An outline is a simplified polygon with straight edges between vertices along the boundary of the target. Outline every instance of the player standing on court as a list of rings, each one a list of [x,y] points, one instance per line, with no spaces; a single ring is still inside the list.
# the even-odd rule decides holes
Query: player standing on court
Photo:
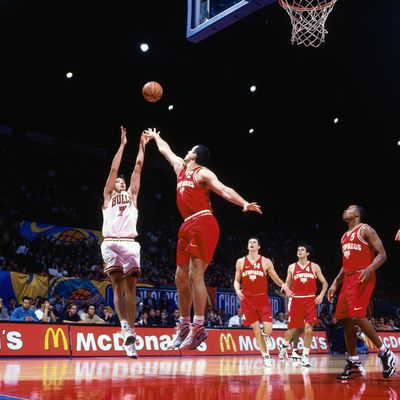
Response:
[[[287,296],[291,296],[292,292],[288,288],[286,284],[280,279],[275,270],[271,260],[259,254],[260,245],[258,239],[253,237],[249,239],[247,248],[248,250],[248,255],[237,260],[234,286],[236,293],[241,302],[241,306],[243,325],[252,327],[258,345],[263,358],[264,366],[268,367],[272,366],[271,356],[269,355],[270,337],[272,330],[272,313],[268,291],[267,275],[269,275],[276,284],[284,290]],[[263,332],[260,328],[260,322],[263,326]]]
[[[381,361],[383,369],[383,377],[387,378],[395,374],[396,368],[396,356],[382,342],[371,323],[366,317],[367,308],[374,289],[376,279],[375,272],[386,260],[386,253],[380,238],[372,227],[362,222],[364,211],[363,207],[356,205],[351,205],[343,212],[343,219],[348,225],[348,229],[342,237],[341,241],[343,257],[341,270],[328,291],[328,300],[333,303],[334,295],[339,285],[343,282],[340,294],[337,302],[335,316],[343,325],[347,350],[349,354],[349,358],[343,372],[337,378],[344,380],[355,374],[365,375],[365,371],[359,359],[356,346],[357,338],[355,324],[359,326],[364,334],[372,341],[378,350],[378,356]]]
[[[286,282],[290,289],[293,293],[293,297],[289,299],[289,313],[288,330],[285,332],[283,345],[280,349],[279,358],[287,357],[287,352],[289,344],[298,329],[304,329],[305,334],[304,339],[304,346],[301,361],[301,366],[310,367],[309,355],[312,338],[313,327],[317,324],[317,305],[322,303],[323,299],[328,288],[328,284],[322,273],[319,265],[308,260],[310,253],[309,247],[303,244],[298,246],[297,251],[298,262],[289,264]],[[317,289],[316,278],[322,283],[322,290],[318,296],[315,295]],[[292,352],[292,358],[295,362],[295,358]]]
[[[204,315],[207,299],[207,292],[204,280],[204,274],[213,256],[219,237],[219,225],[212,212],[209,196],[211,190],[226,200],[242,207],[244,212],[253,211],[261,214],[261,207],[256,203],[250,203],[243,199],[237,192],[221,183],[213,172],[203,166],[209,158],[209,150],[203,145],[194,146],[183,159],[174,154],[168,144],[155,129],[149,129],[145,131],[149,139],[154,138],[159,151],[171,164],[177,176],[177,206],[184,221],[179,230],[177,248],[177,267],[175,279],[178,293],[178,299],[181,316],[177,329],[177,335],[170,347],[193,350],[206,339],[208,335],[204,327]],[[190,324],[190,314],[192,302],[194,310],[194,322]]]
[[[114,293],[114,304],[121,323],[124,347],[128,356],[137,359],[137,353],[135,348],[136,336],[133,330],[136,314],[136,282],[140,275],[140,244],[134,240],[137,235],[136,225],[138,216],[137,201],[140,185],[140,180],[147,140],[143,133],[140,139],[139,148],[134,169],[131,176],[129,188],[127,190],[124,177],[118,174],[123,152],[127,141],[125,128],[121,126],[121,141],[120,146],[114,157],[104,190],[103,215],[103,227],[102,232],[104,240],[101,246],[102,257],[105,263],[104,273],[110,278]]]

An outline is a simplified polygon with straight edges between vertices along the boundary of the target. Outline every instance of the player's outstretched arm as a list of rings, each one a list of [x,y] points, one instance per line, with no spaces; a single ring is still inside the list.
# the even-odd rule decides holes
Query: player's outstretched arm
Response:
[[[254,202],[250,203],[242,198],[235,190],[231,188],[226,186],[218,180],[217,176],[210,170],[205,168],[199,170],[197,175],[197,179],[199,183],[204,184],[211,190],[222,197],[226,200],[232,203],[243,207],[243,212],[252,211],[262,214],[261,206]]]
[[[109,199],[110,195],[114,189],[116,180],[122,157],[125,146],[127,142],[126,134],[127,132],[125,127],[121,126],[121,142],[119,148],[116,153],[114,157],[112,162],[111,167],[104,189],[103,194],[104,198],[104,202],[103,206],[105,206],[105,202]]]
[[[396,236],[395,237],[395,241],[400,241],[400,228],[397,232]]]
[[[141,179],[141,172],[143,167],[145,152],[145,148],[147,143],[149,139],[142,133],[139,144],[139,147],[137,156],[134,169],[131,176],[129,191],[131,193],[134,205],[137,206],[137,197],[139,192]]]
[[[174,170],[177,174],[184,164],[184,160],[176,155],[171,149],[169,145],[165,140],[161,138],[160,133],[156,128],[149,128],[144,131],[145,135],[150,139],[154,139],[160,152],[167,160],[171,164]]]

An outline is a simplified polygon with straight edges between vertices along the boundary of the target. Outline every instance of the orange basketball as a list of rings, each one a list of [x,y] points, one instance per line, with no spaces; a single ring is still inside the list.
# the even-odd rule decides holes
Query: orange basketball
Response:
[[[143,86],[142,93],[146,101],[151,102],[157,102],[162,97],[163,93],[163,89],[161,85],[157,82],[153,81],[149,81],[151,82],[148,82]]]

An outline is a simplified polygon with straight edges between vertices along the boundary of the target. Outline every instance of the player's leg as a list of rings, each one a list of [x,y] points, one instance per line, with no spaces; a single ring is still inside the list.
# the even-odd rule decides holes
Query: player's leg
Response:
[[[112,285],[114,294],[114,305],[121,323],[122,330],[122,334],[124,338],[124,345],[130,345],[135,342],[135,338],[132,332],[130,324],[128,323],[128,319],[125,300],[125,288],[123,274],[122,270],[120,271],[114,271],[109,274]]]
[[[206,339],[208,335],[204,327],[204,314],[208,297],[204,277],[205,272],[212,259],[219,237],[219,228],[218,223],[213,215],[205,215],[190,222],[187,227],[188,231],[186,238],[188,242],[185,251],[190,254],[189,269],[189,280],[191,288],[194,312],[194,317],[189,334],[180,347],[181,349],[186,348],[193,350]]]
[[[312,339],[313,325],[314,324],[306,322],[305,324],[304,331],[304,346],[302,355],[301,360],[301,365],[305,367],[310,367],[311,365],[309,360],[309,356]]]
[[[183,264],[176,267],[175,281],[177,289],[178,297],[178,305],[180,313],[179,322],[176,328],[176,334],[175,338],[171,344],[169,348],[175,348],[181,346],[181,345],[188,335],[190,330],[190,314],[192,303],[192,296],[190,284],[189,279],[189,264]]]
[[[262,332],[261,330],[262,337],[265,343],[268,354],[269,354],[269,351],[272,347],[272,341],[271,337],[272,329],[272,322],[268,321],[263,321],[262,324]]]
[[[374,344],[378,350],[378,356],[381,360],[383,371],[382,370],[383,377],[387,378],[395,374],[396,370],[396,358],[395,354],[384,345],[377,334],[370,321],[366,318],[357,318],[356,320],[358,324],[363,332]]]
[[[125,300],[126,308],[126,316],[128,323],[131,328],[132,332],[136,338],[134,326],[135,326],[136,312],[136,290],[137,276],[136,275],[132,276],[123,278]],[[126,351],[127,355],[132,358],[137,358],[137,354],[135,346],[135,342],[127,346],[124,346]]]
[[[264,366],[269,367],[273,366],[272,365],[272,360],[269,354],[269,350],[267,346],[266,342],[264,339],[262,330],[261,330],[259,321],[254,321],[256,322],[251,323],[251,327],[252,327],[257,344],[263,357],[263,362]],[[263,327],[264,333],[270,334],[272,330],[272,323],[268,322],[263,322]]]
[[[124,290],[126,307],[127,320],[130,327],[134,330],[136,315],[136,290],[137,276],[130,276],[123,279],[124,286]]]
[[[207,262],[199,258],[191,257],[189,265],[189,279],[192,295],[194,314],[193,322],[190,327],[190,333],[180,347],[181,349],[186,348],[190,350],[194,350],[206,339],[208,335],[204,327],[204,313],[207,301],[207,291],[204,279],[204,274],[208,264]]]
[[[352,318],[344,318],[340,320],[344,330],[345,341],[347,350],[349,354],[349,358],[346,360],[347,364],[341,374],[336,377],[342,380],[347,380],[348,378],[358,374],[365,375],[365,371],[360,361],[357,351],[356,342],[357,344],[356,328],[355,330],[354,322]]]
[[[279,352],[279,359],[289,358],[288,357],[288,348],[291,340],[297,328],[296,327],[292,327],[292,328],[287,329],[284,334],[284,340],[282,345],[280,346],[278,346]]]
[[[298,352],[298,345],[300,336],[304,333],[304,328],[297,328],[292,337],[292,352],[291,357],[292,361],[297,362],[301,360],[301,356]]]

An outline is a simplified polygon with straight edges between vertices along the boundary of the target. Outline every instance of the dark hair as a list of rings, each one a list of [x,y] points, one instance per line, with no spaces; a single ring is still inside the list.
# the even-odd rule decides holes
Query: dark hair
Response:
[[[116,179],[122,179],[126,182],[125,176],[123,174],[119,174]]]
[[[312,250],[312,246],[309,245],[304,243],[299,243],[297,246],[297,250],[299,247],[303,247],[305,248],[307,252],[311,254],[311,253],[313,249]]]
[[[31,298],[27,296],[23,296],[22,302],[26,300],[30,301]]]
[[[40,297],[40,299],[38,301],[37,308],[40,308],[42,305],[43,304],[47,301],[49,300],[46,298]]]
[[[356,207],[360,217],[360,220],[363,220],[365,215],[365,211],[364,207],[359,205],[355,205],[355,207]]]
[[[193,151],[196,155],[196,162],[199,164],[203,165],[209,160],[210,156],[210,152],[208,148],[206,146],[199,144],[200,145],[196,145],[194,150]]]
[[[259,238],[255,236],[251,236],[248,240],[249,241],[252,239],[257,240],[259,246],[261,246],[261,244]]]

